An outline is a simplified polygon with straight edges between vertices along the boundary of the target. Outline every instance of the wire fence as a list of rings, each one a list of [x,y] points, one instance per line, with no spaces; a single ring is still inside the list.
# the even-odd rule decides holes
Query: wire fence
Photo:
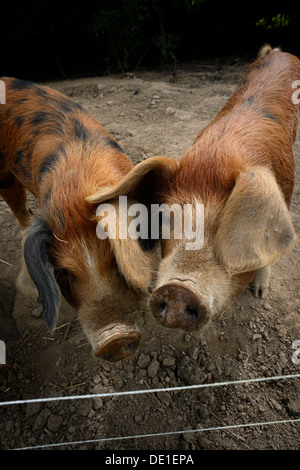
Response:
[[[264,377],[221,382],[200,384],[176,387],[161,388],[136,390],[119,392],[111,392],[94,394],[66,396],[20,400],[0,402],[0,407],[19,405],[23,405],[35,403],[43,403],[57,401],[75,400],[103,398],[140,395],[142,394],[170,392],[199,389],[211,387],[217,387],[246,384],[251,384],[271,381],[291,379],[300,379],[300,374],[292,374],[290,375],[285,375],[269,377]],[[213,427],[164,432],[162,433],[152,433],[148,434],[120,436],[108,438],[104,438],[93,440],[86,440],[70,442],[60,442],[51,444],[47,444],[27,447],[16,448],[12,450],[28,450],[79,445],[84,444],[94,444],[103,442],[154,437],[173,435],[179,434],[196,433],[211,431],[216,431],[229,430],[248,427],[295,423],[300,422],[300,418],[250,423],[246,423],[231,425],[225,425]]]

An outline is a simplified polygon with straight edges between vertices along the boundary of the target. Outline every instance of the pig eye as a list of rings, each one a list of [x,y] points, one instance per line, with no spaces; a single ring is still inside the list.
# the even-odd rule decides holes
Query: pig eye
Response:
[[[64,297],[72,306],[76,308],[78,305],[77,299],[76,299],[73,286],[74,286],[75,276],[70,272],[65,269],[54,269],[56,280]]]

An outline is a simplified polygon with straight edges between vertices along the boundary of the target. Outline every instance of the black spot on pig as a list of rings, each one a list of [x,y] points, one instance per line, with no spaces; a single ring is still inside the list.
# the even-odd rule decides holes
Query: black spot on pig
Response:
[[[90,134],[89,132],[79,120],[74,118],[74,133],[77,138],[81,140],[87,140]]]
[[[21,127],[24,121],[24,116],[20,115],[18,117],[17,115],[16,121],[16,125],[17,127]]]
[[[41,182],[45,174],[51,172],[59,160],[59,156],[57,153],[53,152],[45,156],[39,168],[39,181]]]
[[[2,189],[6,189],[12,187],[14,184],[14,177],[12,176],[10,176],[4,179],[0,179],[0,190]]]
[[[36,87],[34,83],[29,81],[26,81],[19,79],[16,78],[12,80],[10,84],[10,88],[16,90],[23,90]]]
[[[124,153],[123,149],[120,146],[117,142],[111,139],[107,138],[106,141],[107,146],[108,146],[113,149],[120,151],[118,152]]]

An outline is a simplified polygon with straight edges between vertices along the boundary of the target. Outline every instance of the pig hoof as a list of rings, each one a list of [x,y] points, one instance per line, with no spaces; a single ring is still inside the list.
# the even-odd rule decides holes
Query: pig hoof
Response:
[[[130,356],[135,352],[139,345],[140,339],[140,333],[134,330],[131,330],[127,332],[116,333],[109,336],[104,340],[98,348],[95,353],[96,356],[107,361],[116,362],[126,358]]]
[[[268,293],[268,289],[261,289],[258,287],[253,287],[252,290],[254,297],[257,298],[259,297],[263,299],[267,297]]]
[[[256,271],[254,279],[251,286],[254,297],[260,297],[263,299],[267,297],[268,293],[268,289],[270,274],[270,267],[268,266],[264,266],[266,267],[261,268]]]
[[[165,327],[174,328],[180,328],[186,331],[193,331],[204,325],[208,319],[208,308],[203,299],[198,296],[195,292],[185,287],[175,283],[170,283],[159,288],[154,292],[150,301],[150,306],[153,314],[157,321]]]

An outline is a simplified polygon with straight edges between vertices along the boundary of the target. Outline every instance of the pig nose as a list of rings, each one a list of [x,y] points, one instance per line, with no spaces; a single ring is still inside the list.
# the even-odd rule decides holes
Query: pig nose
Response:
[[[209,309],[204,300],[189,288],[174,283],[170,283],[162,286],[153,292],[150,302],[150,306],[153,314],[157,321],[164,326],[171,328],[180,328],[186,331],[193,331],[204,325],[208,319]]]
[[[130,356],[135,352],[139,345],[140,341],[140,333],[134,329],[123,325],[121,327],[117,326],[112,329],[113,330],[106,331],[98,342],[97,347],[95,354],[98,357],[107,361],[116,362],[126,358]]]

